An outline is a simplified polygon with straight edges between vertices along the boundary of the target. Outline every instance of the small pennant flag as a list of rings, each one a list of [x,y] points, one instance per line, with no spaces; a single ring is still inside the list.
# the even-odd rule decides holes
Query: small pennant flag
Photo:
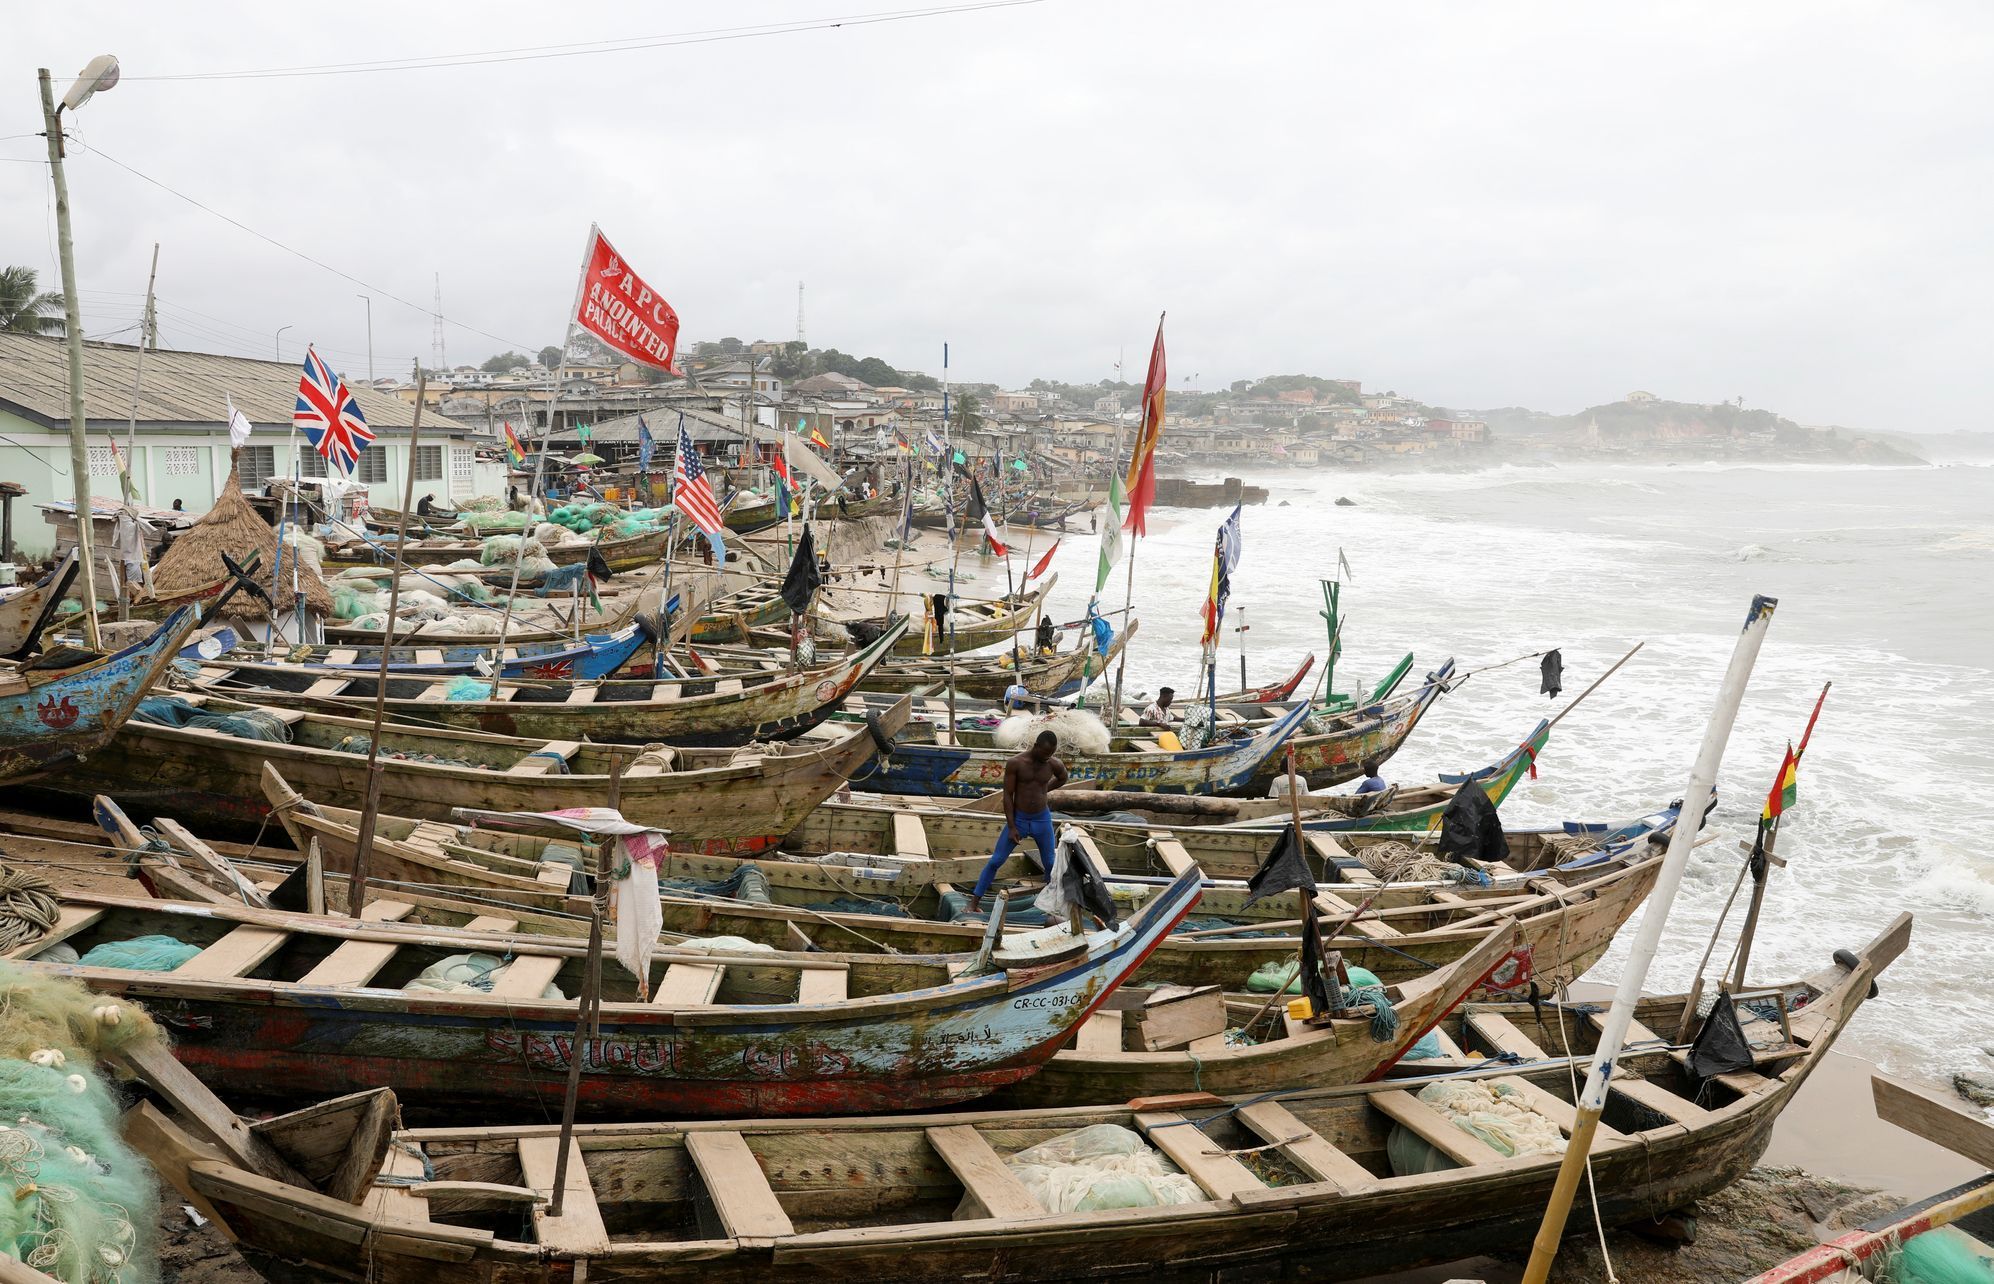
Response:
[[[1108,512],[1100,531],[1100,548],[1096,590],[1097,594],[1103,590],[1112,568],[1119,562],[1123,545],[1123,514],[1124,494],[1119,476],[1111,474],[1109,479]]]
[[[793,502],[794,485],[782,451],[778,450],[771,458],[771,466],[776,488],[777,515],[779,519],[788,519],[792,510]]]
[[[640,414],[638,422],[639,444],[639,467],[643,470],[650,470],[655,447],[655,440],[644,417]]]
[[[945,453],[944,443],[935,434],[932,430],[928,430],[926,437],[927,445],[934,455],[939,457]]]
[[[1036,562],[1026,576],[1027,581],[1043,574],[1052,561],[1060,542],[1056,540],[1052,547]]]
[[[227,424],[231,447],[238,448],[247,445],[251,437],[252,428],[250,422],[244,414],[232,405],[232,399],[225,394],[225,403],[227,410]]]
[[[820,449],[830,450],[830,443],[814,425],[809,432],[809,441]]]
[[[1829,688],[1825,685],[1811,714],[1798,747],[1789,742],[1780,768],[1762,811],[1761,827],[1778,818],[1797,799],[1797,769],[1806,750]]]
[[[969,516],[973,519],[980,519],[987,539],[993,551],[999,556],[1007,556],[1008,548],[999,537],[978,481],[972,477]]]

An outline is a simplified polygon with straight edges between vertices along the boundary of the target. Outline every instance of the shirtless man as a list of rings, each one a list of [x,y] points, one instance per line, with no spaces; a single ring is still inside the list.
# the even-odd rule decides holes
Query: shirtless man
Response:
[[[1021,838],[1030,837],[1035,844],[1041,873],[1049,873],[1054,859],[1055,841],[1048,793],[1065,785],[1069,772],[1055,754],[1058,740],[1052,731],[1041,731],[1030,750],[1015,756],[1006,763],[1003,787],[1005,823],[994,853],[982,870],[969,901],[970,913],[982,913],[982,900],[998,870],[1006,863]]]

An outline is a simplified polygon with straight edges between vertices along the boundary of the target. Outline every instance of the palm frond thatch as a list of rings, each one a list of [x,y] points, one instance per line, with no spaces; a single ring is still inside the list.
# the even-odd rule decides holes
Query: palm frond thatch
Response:
[[[278,535],[243,495],[233,466],[212,509],[172,543],[151,572],[153,595],[164,600],[199,593],[227,577],[220,555],[226,553],[240,565],[255,551],[263,555],[257,578],[265,582],[277,563]],[[321,577],[307,565],[298,565],[294,590],[292,569],[293,555],[287,551],[279,591],[273,595],[280,609],[291,611],[300,592],[309,608],[325,616],[332,612],[331,594]],[[268,613],[261,602],[241,593],[229,602],[227,613],[245,619],[264,619]]]

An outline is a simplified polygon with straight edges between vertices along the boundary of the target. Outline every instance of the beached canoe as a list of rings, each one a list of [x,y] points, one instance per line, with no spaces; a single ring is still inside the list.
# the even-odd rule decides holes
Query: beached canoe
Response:
[[[959,694],[980,700],[999,701],[1013,685],[1022,685],[1030,694],[1048,699],[1062,696],[1112,668],[1127,643],[1139,629],[1138,620],[1115,636],[1105,656],[1085,639],[1072,651],[1045,656],[1031,652],[1028,633],[1020,647],[1025,657],[1023,664],[1010,665],[1011,651],[958,657],[952,666],[947,658],[896,656],[874,670],[858,686],[861,691],[889,694],[904,694],[953,687]],[[946,717],[946,700],[941,709]]]
[[[143,641],[109,654],[60,646],[26,662],[0,662],[0,783],[19,783],[92,756],[111,743],[198,624],[202,614],[197,606],[184,606],[173,612]]]
[[[482,678],[392,674],[387,682],[386,715],[393,722],[538,739],[635,744],[661,743],[680,747],[741,745],[751,741],[788,739],[824,721],[883,658],[906,624],[901,620],[891,635],[848,657],[791,671],[757,669],[705,677],[584,682],[500,680],[486,687]],[[250,663],[206,666],[190,680],[203,691],[268,705],[368,717],[381,684],[376,674]],[[462,698],[452,688],[475,684],[473,698]]]
[[[75,894],[64,898],[58,926],[6,955],[11,961],[145,1003],[173,1030],[175,1057],[210,1083],[234,1094],[283,1100],[390,1085],[412,1106],[435,1112],[499,1106],[515,1116],[559,1109],[574,1047],[577,1000],[588,959],[586,944],[552,938],[447,931],[389,921],[410,911],[378,900],[361,920],[255,908]],[[602,969],[600,1031],[581,1051],[580,1101],[591,1116],[736,1113],[799,1115],[945,1105],[974,1099],[1030,1075],[1104,1001],[1198,900],[1198,880],[1192,875],[1119,926],[1074,934],[1064,924],[1027,941],[1007,941],[980,966],[953,959],[661,948],[643,987],[611,957]],[[49,961],[45,952],[63,943],[84,957],[97,944],[158,934],[200,950],[168,972]],[[504,962],[476,986],[444,989],[407,984],[465,953]]]
[[[1084,782],[1105,790],[1175,794],[1221,795],[1240,792],[1301,728],[1310,710],[1300,705],[1270,724],[1200,748],[1171,750],[1146,737],[1116,736],[1106,752],[1093,753],[1067,748],[1059,754],[1072,782]],[[1003,787],[1005,765],[1022,747],[999,747],[991,730],[916,722],[894,742],[892,751],[854,779],[854,784],[885,793],[976,798]]]
[[[508,811],[602,805],[611,795],[611,763],[620,762],[620,809],[632,820],[669,831],[686,851],[786,833],[868,761],[906,717],[903,706],[868,726],[820,726],[782,744],[710,749],[593,745],[384,724],[381,737],[382,811],[399,815],[446,820],[455,806]],[[108,745],[37,787],[86,798],[103,793],[136,814],[176,816],[208,826],[255,831],[269,816],[260,785],[266,762],[306,794],[334,805],[359,807],[366,791],[366,753],[371,721],[293,709],[267,708],[195,692],[179,698],[209,714],[252,714],[257,727],[196,728],[134,721]],[[236,732],[278,728],[287,739],[257,740]]]
[[[219,1217],[251,1263],[275,1281],[331,1279],[386,1284],[562,1284],[573,1279],[751,1284],[782,1278],[860,1278],[879,1284],[1058,1277],[1203,1281],[1263,1268],[1347,1280],[1526,1245],[1537,1228],[1563,1156],[1557,1150],[1506,1157],[1454,1122],[1418,1079],[1348,1088],[1118,1105],[869,1118],[579,1125],[575,1131],[561,1216],[546,1211],[560,1129],[555,1124],[400,1130],[389,1147],[370,1134],[352,1145],[369,1171],[382,1154],[392,1183],[350,1200],[260,1174],[249,1158],[217,1157],[149,1108],[129,1131],[184,1194]],[[1774,1126],[1909,936],[1903,921],[1813,984],[1801,1054],[1756,1079],[1693,1084],[1665,1051],[1632,1050],[1619,1061],[1591,1162],[1592,1191],[1606,1226],[1650,1219],[1725,1188],[1764,1153]],[[1049,1205],[1011,1158],[1033,1146],[1103,1124],[1161,1154],[1160,1171],[1188,1176],[1191,1202],[1080,1211]],[[1562,1061],[1536,1066],[1492,1065],[1447,1079],[1517,1094],[1561,1136],[1575,1127],[1570,1071]],[[318,1144],[342,1107],[334,1102],[309,1117]],[[261,1125],[265,1137],[296,1130],[282,1118]]]
[[[1652,885],[1675,815],[1615,828],[1644,836],[1567,860],[1570,847],[1547,834],[1512,833],[1512,858],[1538,867],[1490,866],[1484,887],[1442,878],[1323,882],[1315,898],[1319,917],[1347,958],[1392,984],[1415,980],[1476,947],[1489,924],[1507,916],[1518,920],[1530,953],[1525,975],[1575,976],[1596,960]],[[665,928],[681,933],[736,935],[776,947],[937,954],[975,951],[987,929],[986,920],[965,913],[963,893],[981,860],[943,862],[962,872],[947,879],[921,876],[922,852],[903,846],[898,857],[838,856],[818,860],[762,855],[752,860],[674,848],[660,868]],[[575,880],[575,848],[509,829],[421,820],[389,813],[379,816],[370,867],[397,899],[433,895],[438,912],[470,917],[493,905],[545,932],[575,931],[587,879]],[[1242,882],[1208,882],[1197,921],[1164,942],[1142,971],[1144,981],[1246,988],[1255,970],[1292,961],[1299,944],[1298,901],[1285,895],[1249,906]],[[352,867],[358,813],[303,797],[273,769],[265,768],[263,785],[274,814],[299,852],[318,845],[326,871],[337,877]],[[1116,875],[1090,837],[1078,843],[1124,912],[1134,912],[1195,864],[1167,837],[1154,841],[1164,877]],[[1029,884],[1005,918],[1007,927],[1029,931],[1047,920],[1029,905]],[[919,827],[901,826],[903,845],[923,842]]]
[[[637,662],[639,655],[664,635],[657,617],[633,614],[631,622],[611,631],[586,635],[578,642],[566,640],[531,643],[508,642],[503,649],[499,673],[507,678],[572,679],[607,678],[624,672]],[[396,677],[442,677],[479,672],[479,664],[490,664],[498,639],[488,638],[484,644],[436,644],[420,637],[389,647],[389,672]],[[277,652],[278,664],[317,670],[322,677],[359,673],[379,673],[379,645],[330,645],[293,646]],[[182,648],[181,658],[199,666],[265,665],[254,643],[247,643],[227,628],[210,639]]]
[[[1985,1267],[1994,1257],[1994,1170],[1953,1187],[1877,1217],[1752,1278],[1743,1284],[1861,1284],[1865,1281],[1910,1280],[1967,1280],[1973,1276],[1955,1273],[1971,1261],[1981,1266],[1980,1278],[1987,1278]],[[1878,1117],[1990,1169],[1994,1169],[1994,1127],[1983,1118],[1914,1085],[1872,1074],[1872,1092]]]
[[[479,561],[483,543],[481,538],[432,538],[411,542],[397,550],[391,538],[328,544],[322,563],[329,572],[355,567],[387,566],[397,561],[409,567],[442,567],[461,560]],[[655,529],[619,539],[609,538],[548,546],[545,555],[558,566],[581,564],[598,553],[612,572],[630,571],[653,565],[664,557],[669,532]]]
[[[22,659],[35,650],[43,633],[55,620],[59,606],[80,569],[77,549],[73,546],[61,561],[35,584],[0,591],[0,659]]]

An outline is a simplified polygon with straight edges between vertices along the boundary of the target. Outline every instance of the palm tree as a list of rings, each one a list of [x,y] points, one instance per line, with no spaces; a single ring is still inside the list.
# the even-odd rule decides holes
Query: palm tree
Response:
[[[53,292],[37,293],[37,274],[34,269],[22,266],[11,266],[0,271],[0,332],[48,335],[60,335],[64,330],[61,295]]]
[[[980,431],[986,426],[986,422],[980,413],[980,402],[973,393],[963,392],[955,395],[955,430],[959,432],[971,432]]]

